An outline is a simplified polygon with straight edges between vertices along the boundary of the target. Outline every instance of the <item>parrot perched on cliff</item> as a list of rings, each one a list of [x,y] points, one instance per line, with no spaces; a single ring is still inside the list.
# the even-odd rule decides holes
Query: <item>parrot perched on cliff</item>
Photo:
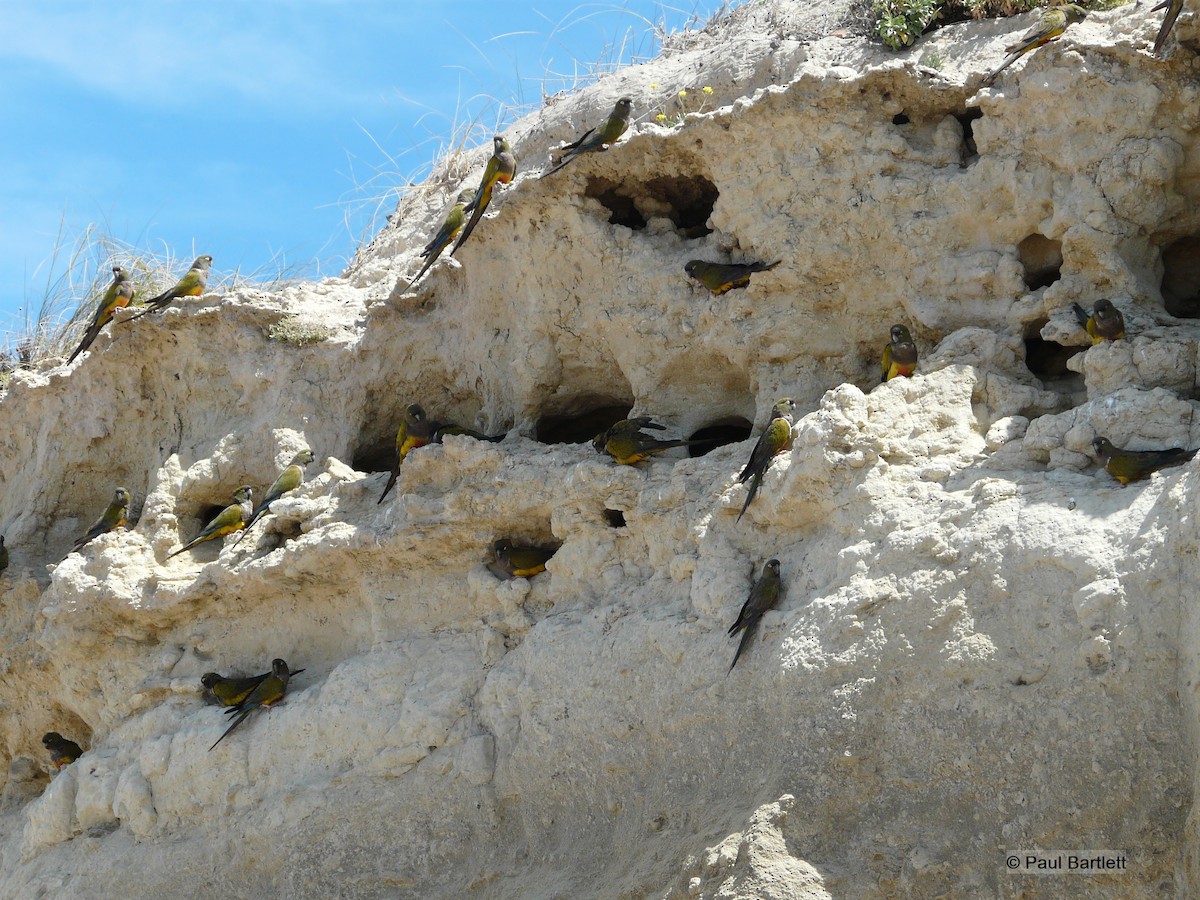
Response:
[[[583,153],[603,151],[618,140],[628,128],[631,112],[632,102],[630,98],[620,98],[614,107],[609,117],[599,130],[590,129],[574,142],[560,149],[564,153],[551,169],[543,174],[542,179],[566,167],[569,163]]]
[[[780,264],[781,259],[769,264],[758,261],[744,264],[723,264],[691,259],[684,267],[687,274],[705,287],[714,295],[721,295],[732,289],[747,287],[752,274],[771,270]]]
[[[890,343],[885,346],[882,355],[882,372],[881,383],[896,377],[910,377],[915,370],[918,359],[918,354],[916,346],[907,327],[898,324],[891,327]]]
[[[238,704],[230,707],[226,712],[234,718],[228,729],[210,746],[209,751],[213,749],[252,713],[256,709],[269,707],[284,697],[290,675],[288,665],[284,660],[277,658],[273,660],[271,673],[262,681]]]
[[[214,672],[204,673],[201,679],[202,684],[222,706],[231,707],[239,706],[250,694],[257,687],[270,676],[271,672],[249,677],[224,677]],[[289,678],[302,673],[305,669],[289,671]]]
[[[1106,341],[1115,341],[1124,337],[1125,325],[1123,317],[1119,310],[1107,299],[1102,299],[1095,302],[1091,316],[1078,303],[1072,303],[1072,309],[1076,318],[1087,332],[1094,346]]]
[[[404,418],[398,430],[396,440],[396,458],[386,486],[377,503],[381,504],[397,481],[402,463],[410,451],[429,443],[433,436],[435,426],[428,419],[424,410],[419,404],[413,403],[406,407]]]
[[[78,346],[67,360],[67,365],[89,348],[102,329],[113,317],[117,309],[127,307],[132,300],[134,291],[127,271],[122,266],[112,266],[113,281],[101,296],[91,322]]]
[[[487,435],[466,427],[450,423],[440,423],[429,420],[425,411],[419,404],[413,403],[406,408],[405,416],[397,433],[396,444],[396,458],[386,486],[377,503],[381,504],[397,481],[402,463],[411,450],[433,443],[441,443],[444,437],[450,435],[461,435],[488,442],[497,442],[503,439],[507,434]]]
[[[498,135],[494,137],[494,154],[489,160],[479,186],[467,210],[474,210],[463,232],[451,252],[452,258],[470,236],[491,200],[495,184],[509,184],[514,177],[516,169],[516,159],[507,140]]]
[[[1153,54],[1159,55],[1171,30],[1182,9],[1183,0],[1166,0],[1151,9],[1151,11],[1166,9],[1162,23],[1153,47]]]
[[[72,550],[76,552],[89,542],[100,535],[106,533],[124,525],[128,516],[129,496],[128,491],[122,487],[118,487],[114,493],[112,501],[98,520],[91,526],[86,534],[75,541]]]
[[[1069,25],[1086,18],[1087,12],[1076,4],[1068,4],[1043,9],[1038,23],[1026,33],[1023,37],[1006,48],[1007,56],[998,68],[991,72],[983,81],[983,86],[990,86],[1001,72],[1025,54],[1061,36]]]
[[[251,486],[241,486],[233,495],[235,503],[228,506],[209,522],[197,536],[177,550],[169,554],[166,560],[189,550],[200,544],[232,533],[243,528],[253,512],[253,492]]]
[[[1097,456],[1097,461],[1116,479],[1123,485],[1135,480],[1141,479],[1162,468],[1183,464],[1196,456],[1198,449],[1170,448],[1162,450],[1138,451],[1117,449],[1106,437],[1096,437],[1093,442],[1093,448]]]
[[[305,449],[297,453],[272,484],[264,497],[246,523],[241,534],[232,545],[236,547],[259,518],[265,515],[272,503],[286,493],[296,488],[303,482],[303,468],[314,460],[312,450]]]
[[[194,260],[187,273],[171,288],[148,301],[146,308],[126,321],[133,321],[145,315],[162,309],[174,299],[189,296],[195,297],[203,294],[212,261],[211,255],[201,255]]]
[[[56,770],[60,770],[63,766],[71,763],[78,759],[84,752],[78,744],[64,737],[57,732],[52,731],[45,734],[42,739],[43,746],[51,752],[51,758]]]
[[[624,465],[632,465],[672,448],[688,446],[691,442],[681,439],[661,440],[642,433],[642,429],[665,430],[665,426],[654,423],[648,415],[631,419],[620,420],[598,435],[592,440],[593,448],[599,453],[607,453],[616,463]]]
[[[3,535],[0,535],[0,573],[6,570],[9,564],[9,552],[5,545],[5,539]]]
[[[419,255],[427,260],[405,289],[406,294],[436,261],[444,250],[462,229],[466,218],[466,207],[475,195],[470,189],[461,191],[454,206],[450,210],[439,229]]]
[[[542,546],[514,546],[509,539],[498,539],[491,545],[495,562],[492,568],[497,574],[501,572],[510,578],[521,577],[531,577],[545,570],[547,561],[557,552],[558,547]]]
[[[740,631],[744,631],[736,652],[727,674],[732,670],[749,641],[764,613],[776,605],[782,594],[782,584],[780,574],[780,560],[771,558],[764,565],[762,575],[753,586],[748,598],[743,605],[735,622],[727,633],[731,637]]]
[[[780,398],[773,406],[769,423],[758,439],[748,462],[738,477],[739,484],[752,479],[745,501],[736,521],[739,522],[759,489],[762,479],[772,460],[790,444],[795,405],[791,398]]]

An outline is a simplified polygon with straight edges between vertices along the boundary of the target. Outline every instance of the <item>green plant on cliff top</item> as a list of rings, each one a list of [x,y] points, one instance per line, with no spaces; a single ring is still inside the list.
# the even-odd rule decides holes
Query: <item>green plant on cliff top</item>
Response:
[[[876,19],[873,32],[889,47],[898,50],[912,46],[920,36],[940,19],[946,25],[970,19],[979,19],[987,17],[1006,17],[1051,4],[1051,0],[941,0],[875,0],[872,8]],[[1081,4],[1085,9],[1099,10],[1108,9],[1128,3],[1130,0],[1092,0]]]
[[[334,335],[335,329],[322,323],[295,315],[286,315],[267,329],[267,337],[269,341],[300,347],[325,341]]]
[[[657,111],[654,117],[655,122],[666,127],[675,127],[682,123],[688,114],[697,114],[705,112],[714,93],[713,87],[707,85],[700,88],[686,88],[678,91],[657,107]],[[650,90],[659,89],[659,84],[650,84]]]
[[[936,0],[876,0],[874,10],[877,17],[875,31],[884,44],[896,50],[911,46],[941,13],[941,4]]]

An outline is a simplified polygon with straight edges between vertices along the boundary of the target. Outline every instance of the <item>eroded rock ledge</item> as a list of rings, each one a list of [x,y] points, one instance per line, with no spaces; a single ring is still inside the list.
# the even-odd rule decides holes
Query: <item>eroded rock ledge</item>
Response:
[[[1159,21],[1144,5],[1097,13],[981,91],[978,82],[1025,19],[953,25],[897,56],[857,38],[803,39],[801,5],[746,6],[728,22],[542,110],[510,129],[520,169],[461,253],[403,296],[420,248],[461,181],[475,179],[485,153],[449,159],[340,279],[268,293],[215,296],[103,334],[76,364],[17,374],[0,407],[0,518],[14,561],[0,580],[0,745],[7,771],[0,822],[2,896],[771,897],[1007,896],[1063,884],[1007,875],[1008,852],[1128,850],[1129,872],[1069,882],[1073,897],[1199,895],[1194,817],[1197,645],[1196,464],[1123,489],[1090,463],[1097,431],[1126,446],[1200,445],[1196,411],[1200,227],[1196,26],[1185,11],[1168,59],[1146,53]],[[301,445],[317,453],[307,482],[235,549],[210,544],[164,563],[164,557],[241,483],[266,484]],[[593,123],[620,95],[656,99],[699,84],[713,87],[711,110],[662,128],[641,99],[642,124],[620,145],[537,181],[548,148]],[[639,468],[615,467],[579,443],[596,417],[633,409],[688,437],[715,428],[730,442],[694,459],[679,451]],[[283,702],[209,753],[222,717],[198,699],[204,670],[261,670],[274,655],[306,668]],[[456,436],[408,457],[396,493],[377,506],[402,408],[415,399],[440,417],[512,434],[498,445]],[[801,405],[793,449],[774,463],[743,522],[737,474],[774,399],[787,393]],[[732,674],[727,631],[763,559],[780,558],[788,593]],[[484,549],[500,534],[563,542],[544,576],[500,582],[483,566]],[[694,258],[785,260],[743,290],[714,298],[690,286],[682,265]],[[878,352],[895,321],[908,323],[923,353],[918,376],[876,387]],[[134,494],[137,523],[62,559],[119,482]],[[1129,339],[1090,349],[1068,308],[1107,297],[1125,313]],[[53,727],[86,745],[87,754],[47,783],[38,738]],[[332,330],[326,341],[297,347],[266,336],[285,315]]]

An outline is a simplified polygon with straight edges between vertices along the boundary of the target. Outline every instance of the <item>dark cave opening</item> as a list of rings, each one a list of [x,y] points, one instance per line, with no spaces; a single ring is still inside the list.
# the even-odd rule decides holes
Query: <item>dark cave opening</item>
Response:
[[[1166,311],[1173,316],[1180,318],[1200,318],[1200,236],[1189,236],[1176,241],[1162,251],[1163,274],[1160,286]]]
[[[603,512],[604,519],[609,526],[613,528],[622,528],[626,527],[626,519],[623,511],[615,509],[606,508]]]
[[[573,444],[586,443],[618,421],[627,417],[633,403],[610,397],[584,396],[575,398],[565,403],[559,403],[553,411],[548,411],[535,423],[534,440],[544,444]]]
[[[1060,279],[1063,260],[1061,242],[1047,238],[1041,234],[1035,233],[1028,236],[1017,245],[1018,256],[1024,271],[1024,281],[1027,287],[1031,291],[1047,287]]]
[[[753,423],[742,417],[727,417],[700,428],[690,435],[688,439],[695,442],[688,447],[688,455],[694,458],[706,455],[718,447],[743,441],[752,435]]]
[[[973,132],[973,123],[982,118],[983,114],[980,108],[976,107],[954,114],[962,128],[961,166],[965,167],[978,160],[979,154]]]
[[[589,178],[585,195],[596,200],[610,212],[609,223],[637,230],[644,229],[650,217],[668,217],[679,233],[687,239],[699,238],[712,232],[707,224],[720,193],[713,182],[701,175],[657,176],[644,182],[618,181],[603,177]]]

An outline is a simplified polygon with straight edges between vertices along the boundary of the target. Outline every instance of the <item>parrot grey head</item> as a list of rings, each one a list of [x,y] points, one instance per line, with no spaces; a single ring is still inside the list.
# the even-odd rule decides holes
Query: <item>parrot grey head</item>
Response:
[[[296,454],[293,459],[291,464],[293,465],[304,466],[312,462],[314,458],[312,451],[306,448]]]
[[[287,662],[281,658],[277,658],[272,661],[272,674],[286,684],[290,675],[290,671]]]
[[[118,487],[114,494],[113,502],[117,504],[124,504],[128,503],[129,497],[128,491],[122,487]]]
[[[1113,455],[1116,449],[1114,445],[1107,438],[1098,436],[1093,441],[1093,449],[1102,462]]]
[[[249,502],[253,494],[252,486],[247,485],[243,485],[236,490],[234,494],[234,499],[240,503]]]
[[[208,270],[213,260],[210,255],[201,255],[195,259],[191,267],[194,269]]]
[[[497,539],[493,544],[492,548],[494,554],[498,556],[503,553],[509,552],[512,548],[512,544],[510,540],[506,539]]]
[[[796,406],[795,401],[791,398],[785,397],[777,400],[772,407],[772,418],[781,417],[791,419],[794,414]]]
[[[205,688],[212,689],[215,685],[221,681],[221,676],[217,673],[213,672],[209,672],[202,675],[201,682]]]
[[[898,324],[891,327],[890,333],[891,341],[895,343],[912,342],[912,337],[907,327]]]
[[[1119,315],[1114,305],[1108,299],[1101,299],[1094,304],[1093,311],[1093,315],[1097,320],[1102,322],[1109,321],[1116,321]]]
[[[777,559],[770,559],[764,566],[764,575],[769,575],[778,577],[780,573],[780,561]]]
[[[508,141],[498,134],[494,138],[494,154],[498,155],[511,152],[511,147]]]
[[[689,276],[696,277],[696,273],[704,263],[700,260],[692,260],[685,264],[685,271]]]
[[[632,100],[626,96],[618,100],[614,108],[614,115],[618,116],[622,118],[627,118],[630,114],[632,106]]]
[[[406,407],[406,418],[411,421],[419,423],[425,421],[426,414],[423,408],[418,403],[414,403]]]
[[[459,194],[457,198],[457,205],[465,205],[471,202],[475,195],[475,191],[471,189],[464,189]]]

